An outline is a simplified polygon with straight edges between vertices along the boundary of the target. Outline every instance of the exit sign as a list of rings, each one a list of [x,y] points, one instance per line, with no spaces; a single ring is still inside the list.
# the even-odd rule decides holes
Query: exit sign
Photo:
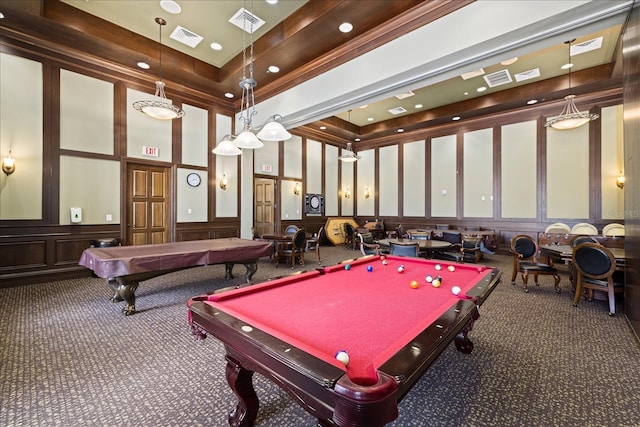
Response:
[[[262,172],[269,173],[273,172],[272,171],[272,165],[267,164],[263,164],[262,167]]]
[[[159,155],[159,148],[156,147],[144,146],[142,148],[142,154],[148,156],[158,157]]]

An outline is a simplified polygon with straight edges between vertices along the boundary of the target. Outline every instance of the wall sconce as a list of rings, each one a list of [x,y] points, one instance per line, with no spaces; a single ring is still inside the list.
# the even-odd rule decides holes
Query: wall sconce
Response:
[[[364,198],[366,199],[370,198],[370,191],[368,187],[365,187],[364,192]]]
[[[11,174],[15,171],[15,161],[16,160],[11,157],[11,150],[9,150],[9,153],[8,157],[4,157],[1,166],[2,170],[7,176]]]
[[[622,189],[624,188],[625,180],[625,176],[624,176],[622,171],[620,171],[620,175],[616,178],[616,186]]]
[[[349,187],[346,187],[344,191],[344,198],[348,199],[351,198],[351,193]]]
[[[223,176],[219,183],[219,187],[223,190],[226,191],[228,186],[228,181],[225,174],[223,174]]]
[[[297,196],[298,195],[300,195],[301,188],[299,183],[296,183],[293,189],[293,194]]]

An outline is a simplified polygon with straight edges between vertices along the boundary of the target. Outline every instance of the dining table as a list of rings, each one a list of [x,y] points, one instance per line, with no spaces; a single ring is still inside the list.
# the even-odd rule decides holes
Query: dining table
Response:
[[[428,258],[432,257],[434,252],[444,251],[452,246],[450,242],[438,240],[415,239],[399,238],[378,239],[378,244],[382,247],[390,248],[392,243],[397,244],[419,243],[420,254]]]

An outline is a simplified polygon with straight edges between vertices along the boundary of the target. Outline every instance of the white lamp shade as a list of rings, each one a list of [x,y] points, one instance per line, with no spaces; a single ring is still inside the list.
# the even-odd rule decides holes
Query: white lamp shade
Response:
[[[257,137],[254,133],[248,130],[245,130],[237,136],[233,142],[233,146],[234,145],[239,148],[249,149],[253,149],[262,148],[264,145]]]
[[[287,140],[291,138],[291,134],[285,129],[283,125],[276,121],[270,121],[264,125],[262,129],[258,132],[257,137],[260,139],[267,141],[283,141]]]
[[[215,155],[232,156],[236,156],[241,154],[242,152],[238,147],[234,146],[228,138],[224,138],[212,151]]]

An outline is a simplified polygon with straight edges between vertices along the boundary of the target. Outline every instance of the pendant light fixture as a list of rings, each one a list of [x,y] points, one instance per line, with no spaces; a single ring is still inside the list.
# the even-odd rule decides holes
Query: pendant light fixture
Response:
[[[258,127],[259,131],[256,135],[252,122],[253,116],[257,114],[255,107],[254,89],[257,84],[253,74],[253,18],[253,1],[251,11],[247,11],[244,2],[243,6],[244,12],[243,29],[243,49],[242,56],[243,68],[241,80],[239,84],[242,89],[241,110],[238,118],[243,124],[243,131],[236,136],[227,134],[220,143],[211,151],[216,155],[241,155],[241,149],[255,149],[264,147],[263,141],[284,141],[290,139],[291,135],[279,121],[283,118],[278,113],[270,117],[264,125]],[[249,61],[247,61],[247,52],[246,35],[247,31],[250,35],[249,52]],[[233,146],[237,150],[232,150],[228,146]]]
[[[565,97],[565,105],[559,116],[550,119],[545,123],[545,127],[551,127],[558,130],[568,130],[577,128],[593,120],[595,120],[600,116],[597,114],[592,114],[588,112],[580,112],[575,105],[575,95],[571,94]],[[569,68],[569,90],[571,90],[571,69],[573,65],[571,62],[571,44],[576,40],[574,39],[565,42],[568,46],[569,53],[568,57],[569,59],[567,64]]]
[[[347,142],[346,150],[343,153],[343,154],[338,157],[338,159],[344,162],[351,163],[355,162],[361,158],[360,156],[356,155],[352,148],[352,144],[351,142]],[[351,123],[350,114],[351,116],[351,110],[349,110],[348,113],[348,122]]]
[[[162,28],[167,22],[162,18],[158,17],[154,20],[159,26],[159,79],[154,83],[156,84],[155,99],[149,100],[137,101],[133,103],[133,108],[146,114],[153,118],[163,120],[169,120],[177,118],[181,118],[185,116],[185,112],[180,108],[173,105],[170,100],[166,97],[164,89],[165,85],[162,79]]]

